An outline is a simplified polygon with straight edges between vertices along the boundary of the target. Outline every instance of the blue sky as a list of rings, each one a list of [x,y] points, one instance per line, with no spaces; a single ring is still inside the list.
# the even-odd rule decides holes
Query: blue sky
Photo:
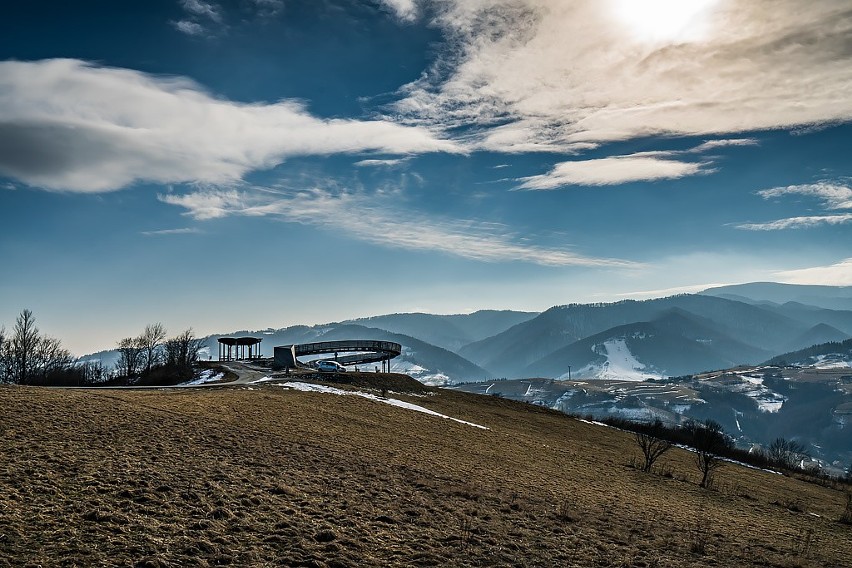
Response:
[[[157,320],[175,332],[191,326],[201,334],[329,321],[405,310],[454,313],[486,308],[541,310],[557,304],[639,298],[757,280],[852,286],[852,51],[852,12],[845,0],[815,0],[805,12],[793,0],[508,0],[387,0],[370,2],[271,0],[166,0],[140,2],[20,3],[6,8],[0,27],[0,317],[8,329],[21,308],[33,309],[42,328],[79,354],[108,347]]]

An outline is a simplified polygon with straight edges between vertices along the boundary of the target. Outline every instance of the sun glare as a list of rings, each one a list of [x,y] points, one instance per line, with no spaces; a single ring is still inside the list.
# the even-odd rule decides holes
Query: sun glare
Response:
[[[657,43],[662,42],[667,43],[697,41],[704,38],[709,30],[709,11],[720,0],[611,0],[612,6],[616,15],[638,40]]]

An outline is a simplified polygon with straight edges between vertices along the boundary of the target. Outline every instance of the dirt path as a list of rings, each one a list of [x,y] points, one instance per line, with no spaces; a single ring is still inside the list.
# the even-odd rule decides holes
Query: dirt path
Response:
[[[270,371],[261,367],[257,367],[247,363],[232,361],[233,362],[223,363],[222,367],[237,375],[237,378],[231,381],[215,383],[207,383],[196,386],[206,387],[228,385],[239,385],[250,384],[270,375]]]

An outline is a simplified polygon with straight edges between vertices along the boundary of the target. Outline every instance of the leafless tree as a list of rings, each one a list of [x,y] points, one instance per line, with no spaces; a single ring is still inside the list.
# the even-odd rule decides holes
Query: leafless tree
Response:
[[[166,364],[182,369],[191,369],[198,359],[198,355],[203,345],[203,341],[197,338],[191,328],[165,342]]]
[[[159,322],[154,324],[150,324],[146,326],[144,331],[137,339],[139,346],[142,350],[144,357],[145,373],[149,374],[151,370],[160,360],[160,353],[162,345],[166,337],[166,331],[163,325]]]
[[[17,318],[10,342],[10,346],[12,361],[12,382],[25,385],[33,373],[35,353],[41,340],[38,329],[35,324],[35,317],[29,309],[24,309]]]
[[[780,436],[774,440],[767,449],[766,453],[768,458],[777,466],[789,469],[795,469],[797,461],[804,455],[804,446],[794,441],[788,440]]]
[[[696,451],[696,464],[702,475],[700,486],[706,488],[711,484],[714,472],[724,463],[718,454],[730,446],[730,441],[719,423],[710,420],[700,424],[691,424],[687,426],[692,435],[692,444]]]
[[[5,327],[0,327],[0,383],[3,383],[11,381],[11,355],[9,347],[9,343],[7,339]]]
[[[672,445],[669,441],[662,439],[658,437],[664,424],[658,419],[650,424],[646,432],[635,432],[635,438],[644,456],[643,472],[650,472],[653,464],[664,454],[671,449]]]
[[[74,359],[69,351],[61,346],[61,342],[57,339],[48,337],[41,337],[36,346],[32,359],[34,363],[33,368],[34,370],[33,375],[38,375],[42,383],[47,382],[51,374],[66,370],[72,367],[74,363]]]
[[[72,369],[74,361],[69,351],[63,348],[59,340],[41,335],[35,324],[35,318],[31,310],[25,309],[19,315],[10,336],[4,332],[0,332],[0,369],[0,380],[19,384],[48,383],[50,376],[67,372]]]
[[[119,358],[116,364],[118,374],[128,378],[133,378],[138,374],[143,362],[143,350],[136,338],[125,338],[119,341],[117,349],[119,353]]]

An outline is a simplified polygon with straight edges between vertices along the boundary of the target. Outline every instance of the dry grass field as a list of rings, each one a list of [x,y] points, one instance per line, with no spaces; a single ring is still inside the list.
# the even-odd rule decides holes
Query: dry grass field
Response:
[[[778,475],[727,464],[717,473],[717,490],[699,489],[691,454],[677,449],[662,458],[672,477],[642,473],[626,465],[638,451],[630,435],[521,403],[451,391],[393,396],[491,429],[485,430],[359,397],[295,391],[270,385],[211,389],[133,390],[55,390],[19,387],[0,387],[0,566],[581,566],[646,567],[725,566],[852,567],[852,526],[838,522],[846,503],[844,492]]]

